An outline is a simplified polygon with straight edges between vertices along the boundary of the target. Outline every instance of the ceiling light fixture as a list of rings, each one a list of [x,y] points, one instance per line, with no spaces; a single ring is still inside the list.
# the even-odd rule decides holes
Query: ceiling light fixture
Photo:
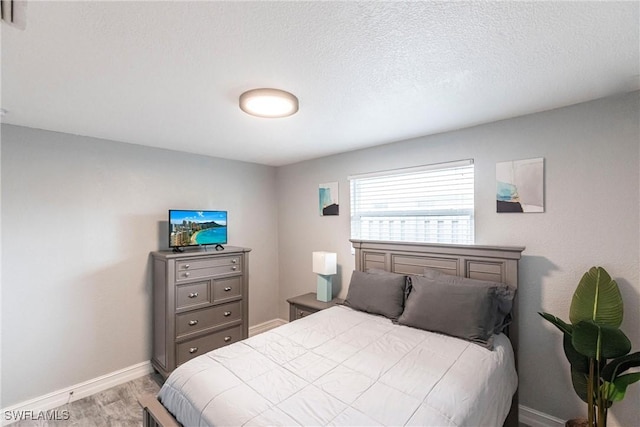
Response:
[[[240,109],[246,113],[254,116],[266,118],[279,118],[291,116],[298,111],[299,105],[297,97],[290,93],[282,90],[270,88],[260,88],[247,91],[240,95],[239,102]]]

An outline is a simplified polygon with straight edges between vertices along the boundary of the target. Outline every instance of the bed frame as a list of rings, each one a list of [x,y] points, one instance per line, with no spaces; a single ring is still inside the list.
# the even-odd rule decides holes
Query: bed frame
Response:
[[[428,267],[447,274],[476,279],[506,283],[513,287],[518,288],[518,262],[525,247],[436,244],[351,240],[355,253],[355,270],[364,271],[373,268],[404,274],[423,274],[424,268]],[[143,409],[143,426],[148,427],[176,427],[181,426],[153,395],[147,395],[138,400]],[[508,334],[513,346],[517,370],[518,328],[517,299],[513,307],[513,321],[509,328]],[[505,422],[505,426],[518,427],[518,391],[515,392],[509,414]]]

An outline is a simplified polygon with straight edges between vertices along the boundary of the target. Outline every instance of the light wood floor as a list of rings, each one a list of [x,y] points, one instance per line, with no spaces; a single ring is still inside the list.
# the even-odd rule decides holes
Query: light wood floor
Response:
[[[142,425],[142,410],[136,401],[142,395],[151,393],[157,394],[160,389],[161,377],[156,374],[151,374],[84,398],[52,410],[54,414],[61,416],[64,410],[68,411],[68,420],[51,421],[37,420],[22,420],[9,425],[13,427],[47,427],[51,426],[60,427],[126,427]]]

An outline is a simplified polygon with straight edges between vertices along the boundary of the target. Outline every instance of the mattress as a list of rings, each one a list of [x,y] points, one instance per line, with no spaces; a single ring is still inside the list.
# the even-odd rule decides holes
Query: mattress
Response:
[[[165,382],[157,398],[184,426],[215,426],[320,425],[343,426],[372,425],[458,426],[469,425],[500,426],[506,418],[517,383],[513,352],[508,338],[501,334],[495,338],[493,351],[460,339],[395,324],[386,318],[356,311],[344,306],[336,306],[198,357],[178,367]]]

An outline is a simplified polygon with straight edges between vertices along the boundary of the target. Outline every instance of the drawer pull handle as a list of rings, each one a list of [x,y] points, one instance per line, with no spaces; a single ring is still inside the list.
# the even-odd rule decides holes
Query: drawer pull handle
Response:
[[[225,317],[227,317],[231,315],[233,313],[230,311],[225,311],[224,314]]]
[[[192,354],[197,352],[198,351],[198,347],[192,347],[189,349],[189,353]]]
[[[235,266],[232,266],[232,270],[235,271],[237,270],[237,266],[233,265]]]
[[[236,264],[237,263],[237,259],[232,259],[231,262],[232,264]]]
[[[191,266],[189,264],[185,264],[184,267],[186,269],[187,269]]]
[[[190,298],[197,298],[198,296],[198,292],[192,292],[194,293],[191,293],[187,296]]]
[[[225,342],[229,342],[232,338],[231,336],[225,336],[224,339]]]
[[[228,292],[232,290],[232,287],[225,287],[224,290],[226,292]]]
[[[189,277],[190,275],[190,273],[189,272],[185,272],[184,275],[185,277]]]
[[[190,322],[189,320],[189,324],[190,326],[194,326],[198,324],[198,320],[191,320]]]

